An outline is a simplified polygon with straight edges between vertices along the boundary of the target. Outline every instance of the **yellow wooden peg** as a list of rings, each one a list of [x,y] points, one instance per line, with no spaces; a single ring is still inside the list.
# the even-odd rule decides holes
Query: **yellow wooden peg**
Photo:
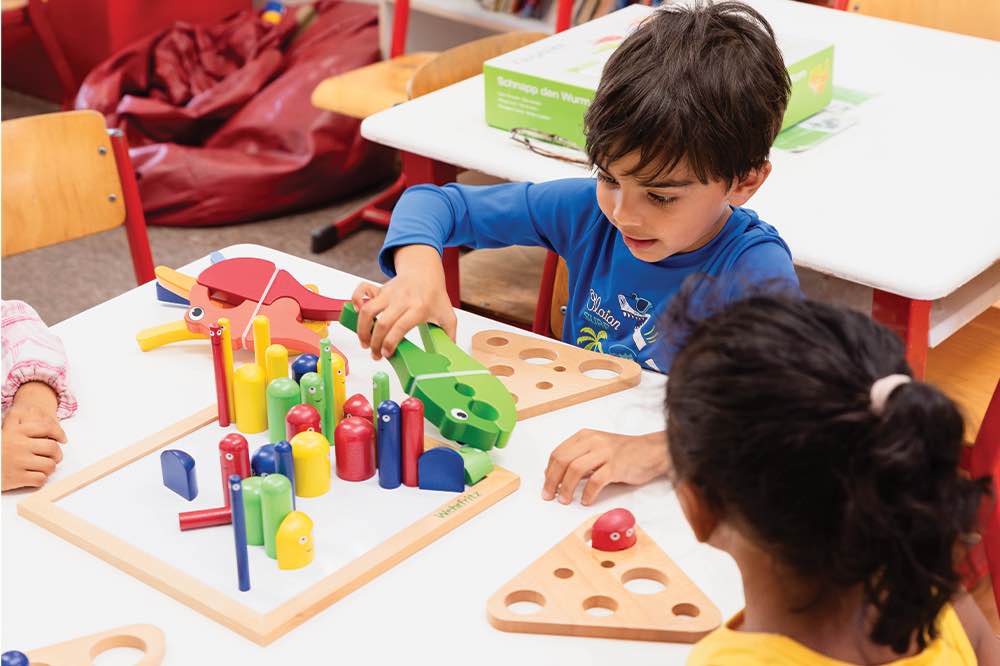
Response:
[[[308,515],[300,511],[292,511],[286,515],[277,531],[276,540],[277,561],[279,569],[287,570],[305,567],[313,561],[314,557],[313,522]]]
[[[234,370],[234,361],[231,328],[230,322],[228,318],[219,318],[216,323],[222,328],[222,345],[223,359],[226,382],[229,411],[229,419],[231,422],[235,421]]]
[[[329,490],[331,483],[331,473],[329,452],[330,444],[323,434],[313,431],[304,431],[295,435],[291,440],[293,455],[295,482],[295,495],[306,498],[321,496]]]
[[[283,378],[288,378],[288,351],[286,347],[280,344],[272,344],[265,349],[266,373],[266,379],[268,387],[274,379]]]
[[[345,361],[343,357],[336,353],[332,353],[331,366],[333,370],[333,380],[334,408],[333,412],[334,420],[333,429],[343,418],[343,409],[346,398],[345,375]]]
[[[235,420],[237,428],[243,434],[253,434],[267,430],[266,394],[265,371],[255,364],[246,364],[236,369],[234,376],[234,392],[236,403],[236,409]]]
[[[265,357],[267,347],[271,346],[269,318],[264,315],[257,315],[252,320],[255,362],[266,375],[267,370]]]

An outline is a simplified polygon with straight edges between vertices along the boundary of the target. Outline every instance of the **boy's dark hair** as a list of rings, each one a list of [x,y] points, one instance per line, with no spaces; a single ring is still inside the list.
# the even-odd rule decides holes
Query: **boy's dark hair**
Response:
[[[874,381],[891,374],[910,374],[899,337],[863,314],[799,298],[752,296],[696,323],[686,320],[693,307],[705,313],[704,300],[692,305],[692,295],[705,295],[687,287],[671,305],[667,324],[691,333],[673,361],[666,402],[669,446],[677,479],[693,482],[714,509],[794,572],[816,583],[816,597],[861,585],[865,602],[876,612],[870,640],[904,654],[915,643],[922,650],[937,634],[935,619],[960,586],[955,567],[962,539],[976,528],[977,508],[989,487],[988,478],[969,480],[958,472],[964,422],[954,403],[931,385],[914,380],[893,390],[880,415],[872,410],[870,390]]]
[[[684,159],[702,184],[714,178],[732,184],[764,165],[783,118],[790,93],[790,80],[770,24],[755,10],[740,2],[727,1],[714,4],[670,5],[658,11],[627,37],[607,62],[594,99],[585,117],[589,160],[603,168],[637,149],[641,158],[630,176],[651,177],[668,172]]]

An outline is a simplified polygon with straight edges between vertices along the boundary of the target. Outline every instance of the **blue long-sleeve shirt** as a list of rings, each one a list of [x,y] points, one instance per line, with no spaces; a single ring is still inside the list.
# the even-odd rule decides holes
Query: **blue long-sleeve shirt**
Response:
[[[541,246],[560,254],[569,269],[569,297],[562,335],[563,341],[592,350],[635,360],[647,367],[668,372],[670,359],[654,345],[660,335],[656,325],[660,316],[687,276],[698,273],[714,276],[737,275],[745,286],[778,280],[798,286],[789,249],[775,229],[744,208],[735,208],[718,236],[697,250],[676,254],[653,264],[633,257],[620,234],[598,207],[595,180],[580,178],[536,184],[518,183],[481,187],[452,184],[441,187],[422,185],[408,189],[396,205],[378,262],[388,277],[394,277],[393,248],[415,244],[429,245],[441,252],[445,246],[470,246],[474,248],[494,248],[514,245]]]

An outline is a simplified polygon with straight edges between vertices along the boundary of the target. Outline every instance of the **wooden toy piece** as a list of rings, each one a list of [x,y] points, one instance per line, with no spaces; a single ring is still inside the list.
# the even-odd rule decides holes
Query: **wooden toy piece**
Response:
[[[324,433],[332,433],[337,421],[334,415],[335,404],[333,370],[333,355],[331,342],[327,337],[320,341],[320,359],[318,369],[322,379],[323,406],[320,412],[322,416],[322,427]]]
[[[345,418],[349,416],[354,416],[366,419],[371,423],[373,420],[373,410],[371,405],[368,400],[364,395],[359,393],[352,396],[345,401],[343,410]]]
[[[256,258],[231,258],[214,265],[202,271],[197,278],[198,283],[210,288],[217,299],[235,305],[247,299],[267,306],[282,298],[288,298],[297,303],[303,319],[330,321],[338,319],[344,304],[349,301],[324,297],[307,289],[285,270],[276,268],[273,262]]]
[[[289,410],[300,403],[300,393],[299,386],[292,380],[286,377],[280,377],[271,381],[267,388],[266,396],[267,408],[267,415],[269,438],[271,442],[277,442],[285,438],[286,430],[286,416]]]
[[[0,666],[31,666],[28,657],[24,653],[17,651],[8,651],[0,655]]]
[[[231,511],[228,503],[230,498],[228,494],[224,497],[228,505],[220,507],[179,513],[179,527],[181,531],[186,531],[230,524],[231,520]]]
[[[457,451],[445,446],[427,450],[422,454],[418,462],[419,489],[457,492],[462,492],[465,488],[465,475],[463,458]]]
[[[418,461],[424,450],[424,421],[423,404],[419,399],[411,397],[403,401],[400,406],[401,412],[402,448],[402,481],[407,487],[418,487]]]
[[[389,360],[405,391],[423,402],[426,418],[439,428],[442,435],[448,439],[485,450],[505,446],[516,423],[516,412],[513,398],[504,385],[481,364],[462,350],[437,326],[421,324],[420,329],[424,350],[404,338]],[[357,313],[352,304],[347,303],[341,314],[341,323],[351,330],[357,330]]]
[[[276,379],[283,378],[288,378],[288,350],[284,345],[278,344],[272,344],[267,347],[265,351],[265,364],[266,380],[268,385]]]
[[[591,542],[594,549],[606,552],[613,552],[628,549],[636,544],[636,521],[634,515],[625,508],[616,508],[601,515],[593,524]]]
[[[516,396],[517,418],[522,420],[608,395],[638,385],[641,379],[641,367],[633,361],[590,351],[555,341],[495,330],[486,330],[474,335],[472,341],[472,355],[486,366]],[[591,376],[587,373],[603,374],[607,377]]]
[[[296,493],[300,497],[308,498],[321,496],[329,490],[331,482],[330,445],[326,438],[320,433],[312,431],[304,431],[295,435],[290,441],[293,451]]]
[[[488,453],[471,447],[464,446],[457,450],[463,459],[465,483],[470,486],[472,486],[478,483],[493,471],[494,465],[492,460]]]
[[[290,480],[280,474],[272,474],[261,481],[262,522],[265,552],[272,559],[276,559],[276,535],[281,522],[288,513],[292,511],[291,489]]]
[[[254,434],[267,430],[267,417],[265,391],[265,374],[263,369],[255,364],[247,364],[237,368],[234,374],[234,395],[236,402],[236,426],[241,433]]]
[[[17,514],[183,604],[260,646],[267,646],[366,584],[493,506],[518,488],[519,477],[501,466],[474,488],[460,495],[444,497],[441,503],[407,526],[335,570],[321,573],[314,581],[303,582],[301,591],[269,612],[261,612],[233,598],[230,591],[203,582],[189,571],[184,560],[166,558],[155,550],[146,549],[130,540],[130,530],[110,530],[95,525],[88,515],[71,512],[63,501],[108,478],[134,471],[132,466],[198,430],[214,425],[218,413],[214,403],[72,474],[52,480],[43,487],[25,496],[17,504]],[[244,492],[249,481],[244,478]]]
[[[166,450],[161,453],[160,458],[162,479],[165,486],[190,502],[197,497],[198,489],[195,471],[195,461],[190,455],[183,451],[177,450]]]
[[[294,463],[293,450],[290,443],[284,439],[274,444],[274,449],[277,459],[277,472],[289,479],[291,485],[292,501],[293,511],[296,507],[296,486],[294,472]]]
[[[377,433],[376,443],[379,484],[382,488],[391,489],[398,488],[401,482],[402,471],[401,410],[398,404],[390,400],[385,400],[378,406]]]
[[[54,645],[29,651],[27,655],[28,662],[37,666],[80,666],[86,664],[92,664],[99,655],[116,648],[134,648],[144,653],[135,666],[160,666],[163,662],[166,649],[165,635],[158,627],[146,624],[137,624],[123,627],[82,637]]]
[[[250,587],[249,565],[247,549],[247,529],[244,508],[242,479],[237,475],[232,475],[229,480],[230,504],[232,511],[232,519],[238,578],[238,586],[241,591],[248,591]]]
[[[260,546],[264,545],[262,516],[261,493],[261,485],[264,478],[257,476],[251,476],[243,480],[243,501],[246,535],[248,545]]]
[[[231,422],[235,420],[234,379],[234,363],[232,338],[230,322],[228,318],[223,317],[216,320],[222,331],[221,344],[223,356],[223,360],[227,392],[228,412],[227,420]],[[220,413],[220,424],[222,421],[222,416]]]
[[[178,295],[174,293],[157,282],[155,282],[156,292],[158,301],[172,305],[181,305],[186,307],[190,304],[188,300],[182,296]]]
[[[316,430],[327,434],[329,426],[326,419],[325,400],[325,393],[322,379],[319,374],[310,372],[303,375],[299,383],[300,393],[300,403],[310,405],[316,409],[320,416],[320,424]]]
[[[371,403],[375,408],[390,399],[389,377],[385,372],[379,371],[373,374],[373,398]]]
[[[692,643],[719,626],[721,619],[719,610],[641,528],[637,528],[637,544],[629,549],[610,553],[597,550],[586,545],[596,518],[591,518],[497,591],[487,602],[487,612],[490,623],[501,631]],[[625,586],[636,580],[653,581],[664,586],[660,591],[649,594],[634,593]],[[539,611],[529,615],[515,613],[509,606],[515,603],[531,601],[542,607]],[[587,612],[594,609],[604,609],[603,616]]]
[[[292,511],[285,516],[278,529],[276,537],[276,547],[278,567],[283,570],[289,570],[302,568],[313,562],[314,556],[313,521],[304,513],[297,511]]]
[[[259,447],[253,456],[251,462],[253,474],[260,477],[265,477],[275,473],[279,473],[277,456],[274,444],[266,444]]]
[[[257,315],[252,318],[253,341],[253,347],[255,358],[255,363],[259,366],[266,376],[267,371],[266,356],[266,349],[271,345],[270,324],[268,317],[265,315]]]
[[[340,422],[335,430],[334,436],[336,441],[334,448],[337,476],[341,479],[354,482],[367,480],[375,475],[374,437],[376,432],[370,420],[352,416],[348,416]]]
[[[291,441],[293,437],[301,432],[310,431],[321,432],[321,416],[318,410],[311,405],[305,404],[300,404],[291,408],[286,415],[286,435],[284,439]]]
[[[333,420],[330,424],[330,429],[334,428],[344,417],[343,412],[343,407],[346,397],[346,387],[345,383],[346,369],[346,362],[344,358],[338,354],[332,354],[333,389],[334,407],[332,411]]]
[[[214,375],[219,416],[219,426],[228,427],[230,423],[229,414],[228,391],[226,381],[226,375],[222,347],[222,328],[217,325],[210,325],[209,332],[213,359]]]
[[[293,378],[296,382],[300,382],[302,376],[309,372],[317,372],[318,357],[313,354],[300,354],[291,365],[291,369]]]

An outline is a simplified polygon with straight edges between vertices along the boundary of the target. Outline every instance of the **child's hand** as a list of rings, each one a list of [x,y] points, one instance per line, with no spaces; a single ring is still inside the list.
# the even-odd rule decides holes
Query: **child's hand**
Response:
[[[19,404],[16,399],[4,419],[2,426],[2,491],[26,486],[37,487],[43,485],[63,456],[59,442],[66,443],[66,436],[57,420],[42,408],[33,404]]]
[[[581,501],[582,505],[590,505],[607,484],[618,482],[633,485],[643,485],[671,469],[665,431],[639,436],[628,436],[586,429],[575,434],[553,450],[546,470],[542,498],[550,501],[558,495],[560,503],[569,504],[580,481],[589,474],[590,478],[584,488]]]
[[[399,274],[382,287],[367,283],[360,284],[352,296],[352,300],[359,313],[357,329],[361,347],[370,348],[375,361],[392,355],[409,330],[425,322],[437,324],[454,340],[456,333],[457,319],[447,294],[441,262],[436,250],[428,246],[417,245],[400,248],[394,256]]]

